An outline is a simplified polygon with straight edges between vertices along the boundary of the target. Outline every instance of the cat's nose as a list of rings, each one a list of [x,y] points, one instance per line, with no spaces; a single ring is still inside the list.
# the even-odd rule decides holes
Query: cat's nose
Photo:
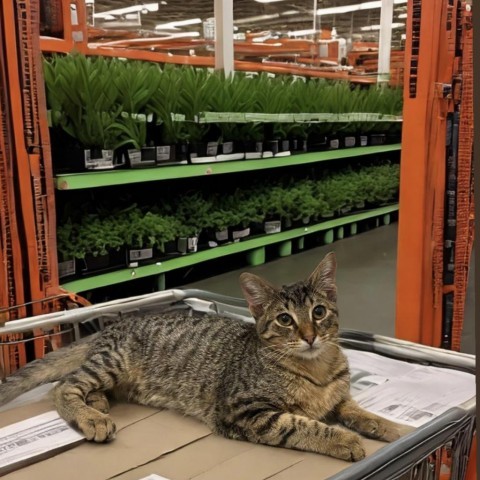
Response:
[[[303,337],[303,341],[304,340],[311,346],[312,346],[316,338],[316,335],[307,335]]]

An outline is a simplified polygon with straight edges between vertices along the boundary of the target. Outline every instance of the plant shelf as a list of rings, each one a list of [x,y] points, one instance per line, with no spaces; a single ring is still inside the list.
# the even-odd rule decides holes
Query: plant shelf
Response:
[[[128,268],[84,278],[77,279],[63,284],[63,288],[69,291],[77,293],[154,275],[160,275],[170,271],[229,255],[242,252],[246,252],[269,245],[284,242],[318,232],[325,231],[371,218],[380,217],[398,210],[398,203],[322,222],[314,225],[310,225],[274,234],[267,234],[236,243],[229,244],[189,254],[154,264],[133,268]]]
[[[55,187],[59,190],[71,190],[119,185],[173,179],[241,172],[299,165],[389,152],[401,150],[401,144],[392,144],[388,145],[359,147],[298,154],[286,157],[235,161],[217,162],[205,164],[169,166],[139,169],[113,170],[107,171],[64,174],[58,174],[55,178]]]

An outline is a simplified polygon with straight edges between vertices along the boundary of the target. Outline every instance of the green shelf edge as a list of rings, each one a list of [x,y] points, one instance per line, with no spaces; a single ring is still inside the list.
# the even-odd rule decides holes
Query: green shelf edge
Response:
[[[154,275],[159,275],[177,269],[233,254],[243,252],[300,237],[317,232],[328,230],[333,228],[384,215],[398,210],[398,203],[376,209],[331,220],[270,235],[263,235],[240,242],[224,245],[156,263],[135,268],[128,268],[98,275],[75,280],[62,284],[62,288],[75,293],[91,290],[98,288]]]
[[[59,190],[70,190],[101,187],[163,180],[232,173],[258,170],[299,165],[388,152],[401,150],[401,144],[388,145],[359,147],[298,154],[284,157],[249,160],[232,161],[172,166],[162,166],[151,168],[115,170],[96,172],[90,172],[66,174],[59,174],[54,177],[55,188]]]

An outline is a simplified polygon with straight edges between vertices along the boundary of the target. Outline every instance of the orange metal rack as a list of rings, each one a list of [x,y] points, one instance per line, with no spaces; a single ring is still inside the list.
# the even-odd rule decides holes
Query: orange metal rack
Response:
[[[408,26],[405,59],[404,107],[403,114],[397,280],[396,337],[432,346],[446,346],[459,349],[459,331],[462,321],[472,236],[473,211],[471,174],[472,168],[473,109],[472,92],[472,52],[471,15],[466,5],[458,0],[427,1],[411,0],[408,4]],[[458,143],[460,152],[455,167],[458,173],[456,192],[456,228],[455,237],[449,240],[456,246],[455,263],[450,263],[455,273],[455,282],[445,282],[448,266],[445,260],[446,221],[447,165],[457,153],[448,148],[452,115],[459,110],[462,103],[462,126]],[[455,319],[446,319],[445,296],[453,292],[455,300]],[[454,341],[450,342],[444,325],[454,321]]]

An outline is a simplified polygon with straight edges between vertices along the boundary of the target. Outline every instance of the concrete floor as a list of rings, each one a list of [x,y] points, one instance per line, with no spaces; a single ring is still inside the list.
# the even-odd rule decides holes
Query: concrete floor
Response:
[[[315,248],[283,258],[277,259],[256,267],[247,267],[185,285],[184,288],[195,288],[237,297],[242,296],[238,280],[241,271],[249,271],[263,277],[277,285],[287,284],[308,276],[325,254],[334,250],[337,257],[337,274],[338,300],[340,315],[340,323],[343,328],[355,329],[387,336],[394,336],[395,328],[395,291],[397,236],[398,224],[394,223],[362,233],[356,236],[337,241],[330,245]],[[462,346],[462,352],[475,354],[474,323],[473,266],[468,291]]]

